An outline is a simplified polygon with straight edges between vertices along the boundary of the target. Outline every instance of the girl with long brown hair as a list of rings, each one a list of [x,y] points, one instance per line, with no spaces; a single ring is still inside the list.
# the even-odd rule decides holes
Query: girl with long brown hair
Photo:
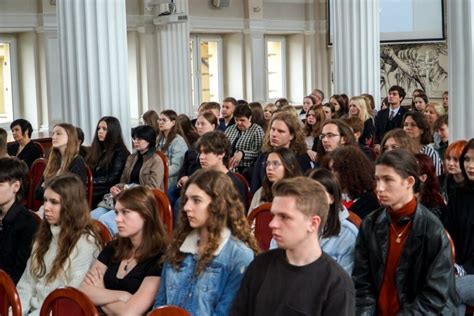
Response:
[[[244,207],[230,177],[223,173],[212,169],[198,171],[189,178],[185,185],[182,196],[181,209],[174,237],[168,249],[161,277],[160,288],[154,307],[168,304],[180,306],[194,315],[228,315],[234,298],[239,288],[241,280],[247,267],[257,252],[257,245],[251,233],[249,225],[244,214]]]
[[[78,287],[94,260],[97,256],[101,247],[100,237],[89,216],[89,210],[86,199],[85,189],[81,180],[75,175],[67,173],[47,179],[44,196],[44,219],[41,223],[35,237],[32,253],[28,261],[26,269],[17,286],[23,311],[28,315],[38,315],[42,304],[47,295],[57,288],[67,286]]]
[[[150,309],[159,286],[161,271],[160,260],[165,251],[167,236],[163,223],[160,219],[158,205],[151,189],[139,186],[122,192],[117,196],[115,208],[117,215],[115,219],[118,227],[117,237],[100,253],[98,259],[89,271],[83,281],[80,288],[92,301],[95,305],[100,306],[105,313],[116,315],[144,314]]]

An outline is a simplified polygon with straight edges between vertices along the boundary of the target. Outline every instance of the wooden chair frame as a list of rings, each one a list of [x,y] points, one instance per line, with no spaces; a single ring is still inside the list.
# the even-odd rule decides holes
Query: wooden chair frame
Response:
[[[58,307],[62,299],[66,299],[69,300],[78,306],[82,311],[84,316],[99,316],[99,313],[97,309],[90,299],[84,293],[77,289],[72,287],[66,287],[57,289],[50,293],[46,298],[41,308],[40,312],[40,316],[61,316],[65,314],[57,310]]]
[[[20,299],[18,294],[16,290],[16,287],[14,283],[6,272],[0,269],[0,315],[5,315],[22,316],[22,311]],[[9,314],[9,310],[10,306],[12,314]]]

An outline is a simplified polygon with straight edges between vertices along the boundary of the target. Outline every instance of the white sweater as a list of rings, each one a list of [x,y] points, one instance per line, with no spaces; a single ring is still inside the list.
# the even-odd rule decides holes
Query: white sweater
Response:
[[[93,237],[83,234],[77,242],[65,264],[64,273],[60,273],[51,283],[47,283],[45,277],[39,279],[30,273],[31,256],[28,262],[26,268],[17,286],[17,290],[20,297],[22,307],[23,315],[39,315],[41,306],[47,295],[57,288],[69,286],[78,287],[98,255],[100,250],[96,245]],[[58,250],[58,238],[60,231],[60,226],[51,226],[52,238],[49,249],[44,256],[44,260],[46,268],[45,276],[49,273],[51,269]],[[35,244],[33,249],[37,246]]]

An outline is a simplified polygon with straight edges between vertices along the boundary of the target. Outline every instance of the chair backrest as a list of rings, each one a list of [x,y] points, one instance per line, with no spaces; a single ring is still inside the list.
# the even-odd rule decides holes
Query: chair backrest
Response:
[[[249,184],[246,178],[242,175],[234,172],[233,175],[241,182],[245,189],[245,205],[246,210],[248,210],[251,204],[252,198],[252,193],[251,193]]]
[[[37,146],[39,149],[41,154],[40,156],[41,158],[45,158],[45,150],[41,143],[34,141],[33,142],[36,146],[37,144]]]
[[[147,315],[150,316],[191,316],[191,314],[187,311],[177,306],[169,305],[165,305],[157,308],[152,311]]]
[[[155,196],[155,198],[158,204],[158,208],[160,212],[160,217],[165,226],[165,228],[171,236],[173,229],[173,214],[172,210],[171,205],[167,196],[165,193],[158,189],[153,189],[153,192]]]
[[[270,244],[272,237],[272,232],[269,226],[270,221],[273,219],[273,214],[270,212],[271,208],[271,203],[264,203],[251,211],[248,215],[247,218],[250,224],[251,225],[255,224],[254,229],[254,234],[260,249],[264,251],[269,249]]]
[[[39,184],[42,178],[48,161],[44,158],[39,158],[34,161],[29,170],[28,177],[28,184],[27,203],[27,207],[33,211],[38,211],[42,204],[42,201],[35,200],[35,189]]]
[[[16,287],[14,283],[6,272],[0,269],[0,315],[6,315],[21,316],[22,314],[21,304],[19,296],[16,290]],[[10,306],[12,314],[9,314],[8,309],[9,311]]]
[[[41,308],[40,316],[60,316],[64,315],[71,316],[99,316],[97,309],[87,295],[75,288],[69,287],[59,288],[50,293],[46,298]]]
[[[168,190],[168,185],[169,169],[168,160],[165,154],[159,150],[157,150],[156,153],[162,160],[164,167],[164,178],[163,180],[164,192],[167,192]]]
[[[348,211],[349,213],[348,221],[355,225],[358,228],[360,228],[362,221],[362,219],[355,213],[351,211]]]
[[[31,210],[29,210],[30,213],[37,224],[40,225],[42,220],[42,219],[38,214],[38,213]]]
[[[101,222],[97,220],[93,220],[94,225],[99,229],[101,237],[103,242],[107,244],[108,243],[111,241],[112,241],[113,237],[111,233],[107,227]]]
[[[86,166],[87,179],[86,182],[86,194],[89,207],[92,207],[93,193],[93,174],[91,169],[87,164]]]

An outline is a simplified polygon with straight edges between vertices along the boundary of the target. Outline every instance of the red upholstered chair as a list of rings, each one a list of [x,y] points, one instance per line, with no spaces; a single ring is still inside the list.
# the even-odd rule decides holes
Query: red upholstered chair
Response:
[[[87,180],[86,183],[86,194],[89,207],[92,207],[93,193],[93,175],[92,171],[90,167],[86,165]]]
[[[16,287],[14,283],[6,272],[0,269],[0,315],[6,315],[21,316],[22,312],[20,299],[16,290]],[[7,312],[11,306],[12,315]]]
[[[57,289],[50,293],[46,298],[41,308],[40,316],[61,316],[65,315],[70,316],[99,316],[98,311],[92,302],[87,296],[87,295],[75,288],[69,287]]]
[[[150,316],[191,316],[191,314],[187,311],[177,306],[169,305],[165,305],[157,308],[152,311],[147,315]]]
[[[351,211],[348,211],[349,213],[348,221],[355,225],[358,228],[360,228],[362,221],[362,219],[355,213]]]
[[[255,224],[254,234],[260,249],[264,251],[269,249],[270,244],[272,237],[272,232],[268,225],[273,218],[273,214],[270,212],[271,208],[271,203],[265,203],[254,209],[248,214],[247,218],[250,224],[251,225]]]
[[[166,156],[166,155],[159,150],[157,150],[156,153],[162,160],[163,161],[164,169],[164,177],[163,181],[164,187],[164,192],[167,192],[168,190],[168,185],[169,169],[168,160]]]
[[[33,211],[38,211],[42,204],[42,201],[35,200],[35,190],[37,186],[38,186],[40,182],[47,164],[47,160],[44,158],[39,158],[34,161],[29,170],[28,177],[28,182],[27,203],[27,207]]]
[[[94,226],[95,224],[97,228],[98,227],[102,241],[107,244],[108,243],[111,241],[112,241],[113,237],[111,233],[107,227],[101,222],[97,220],[93,220]]]
[[[158,189],[154,189],[153,192],[155,196],[155,198],[158,204],[158,207],[160,211],[160,217],[165,226],[165,228],[171,236],[173,229],[173,215],[171,205],[167,196],[165,193]]]

